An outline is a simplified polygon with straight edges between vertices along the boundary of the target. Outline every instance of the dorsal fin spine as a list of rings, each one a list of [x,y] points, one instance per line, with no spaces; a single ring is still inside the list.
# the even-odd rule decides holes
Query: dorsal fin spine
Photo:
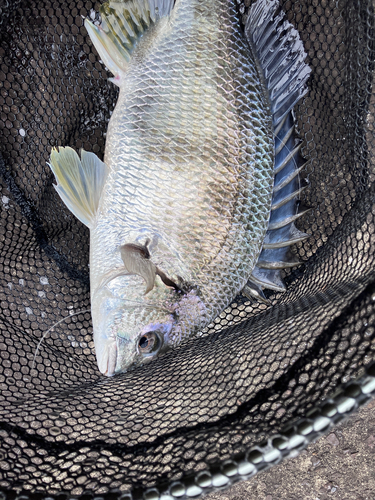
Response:
[[[246,35],[257,55],[264,74],[271,101],[274,125],[278,124],[307,91],[306,82],[311,71],[304,61],[306,54],[297,31],[285,17],[283,12],[277,13],[279,6],[279,0],[258,0],[250,7],[248,18],[245,29]],[[277,72],[281,67],[281,73]]]
[[[273,122],[275,141],[275,163],[274,170],[275,180],[273,198],[269,224],[263,248],[248,284],[247,292],[259,298],[264,287],[278,291],[285,290],[280,273],[281,269],[295,266],[300,263],[290,255],[289,246],[308,237],[305,233],[298,231],[293,222],[304,214],[298,213],[296,201],[301,191],[299,180],[299,174],[304,165],[303,159],[299,152],[301,145],[297,140],[292,109],[307,92],[306,82],[311,71],[305,62],[306,54],[301,40],[297,31],[279,9],[279,0],[257,0],[250,8],[245,28],[245,32],[251,46],[257,56],[269,97]]]

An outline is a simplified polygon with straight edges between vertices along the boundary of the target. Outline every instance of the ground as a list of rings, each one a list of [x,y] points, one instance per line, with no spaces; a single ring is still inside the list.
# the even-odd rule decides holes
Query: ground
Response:
[[[375,399],[354,414],[348,420],[334,428],[330,433],[308,446],[297,458],[286,460],[269,470],[259,474],[250,480],[240,483],[225,491],[213,493],[207,496],[206,500],[357,500],[375,500]]]

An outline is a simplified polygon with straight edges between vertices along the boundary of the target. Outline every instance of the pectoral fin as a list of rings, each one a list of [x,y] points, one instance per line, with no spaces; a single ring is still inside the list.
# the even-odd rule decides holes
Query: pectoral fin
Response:
[[[143,278],[146,284],[146,288],[145,295],[151,291],[154,288],[156,275],[158,275],[166,286],[174,289],[178,292],[183,292],[178,285],[167,277],[164,272],[159,269],[155,265],[150,259],[150,254],[148,248],[148,239],[145,245],[141,245],[133,243],[126,244],[120,247],[120,252],[124,267],[111,271],[104,276],[99,287],[100,290],[111,281],[121,276],[132,275],[137,275]]]
[[[145,280],[146,286],[145,295],[151,291],[155,285],[156,271],[156,267],[150,259],[149,253],[147,247],[134,244],[125,244],[120,249],[121,257],[123,261],[125,269],[128,274],[133,274],[141,276]]]

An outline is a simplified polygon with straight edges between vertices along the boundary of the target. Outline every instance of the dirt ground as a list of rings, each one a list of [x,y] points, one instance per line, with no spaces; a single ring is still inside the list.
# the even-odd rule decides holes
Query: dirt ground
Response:
[[[352,415],[350,419],[334,428],[330,433],[311,444],[296,458],[287,460],[265,472],[259,474],[250,480],[238,484],[227,490],[210,494],[204,499],[211,500],[338,500],[375,500],[375,399],[367,405]]]

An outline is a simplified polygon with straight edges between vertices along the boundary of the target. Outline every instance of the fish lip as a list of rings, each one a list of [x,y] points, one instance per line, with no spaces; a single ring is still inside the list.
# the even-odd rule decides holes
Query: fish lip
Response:
[[[104,375],[110,377],[116,374],[116,368],[118,353],[118,351],[116,339],[109,339],[106,344],[103,354],[100,360],[98,358],[98,367],[100,372]]]

